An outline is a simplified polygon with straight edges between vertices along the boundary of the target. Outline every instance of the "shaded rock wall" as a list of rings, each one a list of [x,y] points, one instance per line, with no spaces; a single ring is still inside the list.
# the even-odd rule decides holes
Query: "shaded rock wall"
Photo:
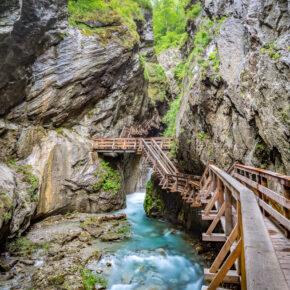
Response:
[[[208,57],[216,48],[219,60],[219,76],[209,68],[203,73],[198,73],[203,69],[196,56],[189,63],[189,71],[184,78],[183,93],[180,112],[177,119],[177,135],[179,142],[178,158],[180,167],[190,172],[202,172],[208,160],[213,159],[217,165],[224,169],[228,169],[234,161],[265,168],[283,173],[290,174],[289,131],[289,66],[290,62],[289,51],[289,11],[287,1],[277,1],[273,0],[263,1],[214,1],[208,0],[203,2],[202,15],[193,21],[188,21],[188,32],[190,36],[186,47],[194,48],[194,38],[199,29],[199,25],[203,19],[212,20],[216,18],[226,17],[221,26],[218,34],[212,37],[202,56],[205,61],[210,63]]]
[[[38,1],[28,0],[2,0],[0,6],[0,101],[1,105],[0,112],[0,116],[8,112],[9,109],[22,102],[27,96],[26,88],[30,80],[32,73],[31,66],[37,57],[49,47],[56,44],[61,40],[60,34],[64,32],[67,28],[67,11],[66,9],[67,1],[63,0],[56,0],[50,1],[42,0]]]
[[[112,166],[121,174],[120,189],[115,193],[97,186],[104,169],[97,154],[91,152],[90,137],[118,137],[123,127],[140,124],[147,119],[151,119],[156,112],[148,97],[147,86],[139,56],[140,51],[149,58],[155,60],[153,46],[152,16],[150,11],[145,11],[145,22],[137,22],[139,37],[132,37],[132,32],[124,25],[117,23],[103,27],[102,33],[91,36],[78,28],[68,26],[67,17],[66,1],[36,1],[1,1],[0,26],[0,158],[2,173],[0,181],[0,188],[9,195],[9,203],[3,203],[3,214],[7,213],[5,220],[1,217],[0,222],[0,239],[26,229],[29,225],[31,217],[39,219],[52,214],[76,210],[83,212],[101,212],[119,209],[125,206],[125,194],[133,189],[136,185],[127,170],[132,164],[139,170],[139,166],[137,160],[116,160]],[[24,194],[31,198],[29,181],[16,180],[22,177],[17,168],[28,165],[40,184],[33,192],[34,199],[24,207],[21,197],[22,186]],[[128,186],[124,187],[124,179],[131,178]],[[18,214],[18,206],[26,210]],[[4,162],[15,165],[5,166]]]
[[[21,234],[21,233],[27,229],[34,214],[37,206],[37,201],[34,197],[35,192],[30,190],[31,186],[28,182],[24,181],[24,177],[23,173],[16,169],[15,166],[9,165],[0,164],[0,241],[7,238],[8,235],[11,238]],[[0,243],[0,247],[4,244]]]

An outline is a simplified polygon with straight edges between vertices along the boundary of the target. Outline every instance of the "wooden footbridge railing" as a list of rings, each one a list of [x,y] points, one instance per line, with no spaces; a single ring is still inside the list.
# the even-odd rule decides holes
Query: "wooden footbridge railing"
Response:
[[[210,164],[205,171],[202,177],[201,182],[200,198],[202,203],[205,204],[205,208],[202,212],[202,219],[210,221],[210,225],[207,231],[202,236],[203,240],[208,241],[213,241],[224,242],[224,245],[210,268],[204,270],[204,274],[205,280],[211,282],[207,289],[216,289],[222,282],[229,283],[240,283],[242,289],[288,289],[286,280],[280,264],[264,222],[260,206],[269,214],[280,222],[289,230],[289,219],[279,213],[266,201],[265,197],[270,198],[287,209],[289,204],[289,199],[283,196],[279,197],[277,193],[267,187],[265,182],[261,185],[263,181],[262,177],[274,181],[279,181],[284,191],[288,194],[289,177],[258,169],[237,164],[234,165],[230,175],[212,164]],[[252,190],[254,188],[257,190],[256,196]],[[244,185],[237,180],[237,178],[246,184]],[[219,221],[223,227],[218,228]],[[265,196],[260,198],[262,192]],[[236,270],[231,270],[234,265]],[[290,263],[289,259],[288,268]]]
[[[142,154],[144,145],[142,140],[146,140],[147,144],[151,144],[153,140],[158,144],[162,150],[167,151],[171,150],[171,144],[173,140],[172,138],[167,138],[158,137],[154,138],[104,138],[92,139],[92,146],[93,150],[104,153],[116,152],[117,153],[126,153],[124,152]]]
[[[177,192],[181,193],[183,199],[193,207],[201,206],[201,204],[197,202],[196,196],[199,188],[199,182],[197,181],[201,177],[185,174],[179,173],[179,172],[172,162],[163,151],[154,139],[150,144],[147,140],[143,139],[143,151],[146,158],[145,161],[148,162],[153,169],[153,172],[156,174],[160,181],[159,185],[164,189],[168,189],[172,192]]]
[[[223,246],[210,268],[204,270],[204,280],[210,282],[209,286],[204,286],[205,289],[216,289],[222,283],[240,284],[242,289],[275,289],[283,290],[289,289],[286,279],[290,273],[290,240],[285,238],[289,246],[282,249],[282,254],[277,256],[277,249],[273,247],[272,241],[264,221],[263,213],[275,221],[284,230],[286,237],[289,236],[290,226],[289,217],[290,203],[289,199],[290,177],[264,170],[238,164],[234,164],[228,174],[211,163],[207,167],[202,177],[185,174],[179,172],[164,151],[170,150],[172,139],[168,138],[112,138],[110,139],[93,139],[93,149],[102,152],[133,152],[137,154],[143,154],[160,181],[159,185],[164,189],[180,193],[183,200],[193,207],[205,205],[201,218],[210,222],[209,228],[202,236],[203,241],[224,242]]]
[[[126,152],[129,153],[144,154],[146,162],[150,164],[158,178],[163,189],[167,189],[172,191],[181,193],[183,199],[192,206],[201,206],[201,203],[197,201],[196,197],[198,193],[200,177],[187,174],[179,173],[175,166],[165,153],[164,151],[169,151],[171,148],[172,138],[109,138],[93,139],[93,150],[103,153],[111,153],[109,152],[122,153]]]

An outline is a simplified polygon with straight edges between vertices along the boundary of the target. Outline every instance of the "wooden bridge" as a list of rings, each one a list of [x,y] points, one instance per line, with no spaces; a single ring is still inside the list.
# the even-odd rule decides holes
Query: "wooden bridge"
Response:
[[[227,173],[211,163],[208,165],[202,177],[180,173],[164,151],[169,151],[173,140],[169,138],[112,138],[110,139],[93,139],[93,149],[99,152],[131,152],[144,155],[146,162],[150,164],[159,179],[162,189],[180,193],[183,200],[193,207],[203,206],[205,208],[201,212],[201,218],[209,222],[209,227],[202,237],[203,241],[222,242],[223,246],[210,268],[204,270],[204,280],[209,282],[209,286],[204,286],[203,289],[217,289],[219,285],[225,283],[240,284],[242,289],[276,289],[282,290],[290,289],[290,242],[289,238],[290,228],[290,177],[269,171],[238,164],[234,164]]]
[[[198,190],[200,177],[186,174],[179,173],[175,166],[165,153],[166,151],[170,151],[173,140],[172,138],[165,138],[162,137],[158,138],[107,138],[93,139],[92,142],[93,150],[102,153],[130,153],[143,154],[145,157],[145,161],[153,168],[153,172],[157,175],[160,181],[160,185],[164,189],[170,190],[173,192],[179,192],[186,196],[186,202],[191,204],[193,206],[201,206],[201,203],[198,203],[196,197]]]

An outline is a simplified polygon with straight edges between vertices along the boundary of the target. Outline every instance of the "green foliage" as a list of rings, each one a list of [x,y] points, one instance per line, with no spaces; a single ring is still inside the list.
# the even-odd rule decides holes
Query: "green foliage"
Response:
[[[147,215],[150,215],[150,212],[152,208],[154,208],[161,212],[164,210],[164,204],[163,202],[158,195],[157,191],[158,190],[154,189],[152,180],[154,180],[154,175],[152,175],[151,178],[152,179],[148,181],[146,187],[146,193],[144,203],[144,209]]]
[[[162,101],[166,99],[166,93],[168,85],[166,74],[163,67],[160,65],[156,63],[146,62],[145,58],[140,54],[140,61],[143,67],[144,73],[144,77],[149,83],[148,92],[152,102],[155,106],[156,99]]]
[[[209,60],[212,66],[213,71],[219,75],[219,70],[220,60],[217,49],[215,47],[215,50],[208,56],[208,60]]]
[[[201,141],[206,141],[204,140],[209,138],[209,137],[207,133],[199,132],[197,134]]]
[[[133,45],[139,38],[135,21],[135,19],[144,20],[142,8],[151,8],[150,0],[111,0],[107,1],[103,0],[70,0],[68,3],[69,20],[70,24],[76,26],[86,35],[102,35],[108,38],[112,29],[116,31],[119,28],[112,28],[110,29],[106,27],[96,28],[92,28],[86,24],[86,21],[92,20],[101,22],[105,25],[115,22],[120,23],[129,30],[133,41],[129,45]]]
[[[163,136],[168,137],[175,137],[176,133],[176,118],[178,113],[180,109],[181,97],[181,93],[172,103],[171,101],[170,107],[163,119],[163,121],[166,125],[167,127],[164,133],[163,132]]]
[[[110,167],[109,163],[105,162],[104,160],[100,160],[101,165],[102,169],[97,170],[94,174],[99,179],[95,185],[93,185],[93,189],[97,191],[98,190],[102,189],[111,193],[116,194],[117,194],[119,190],[121,187],[121,178],[118,172]]]
[[[35,193],[35,192],[38,188],[39,184],[39,180],[38,177],[31,172],[32,168],[32,166],[30,165],[26,165],[20,166],[22,165],[17,165],[16,162],[12,161],[8,162],[18,170],[16,171],[23,173],[24,176],[23,181],[28,183],[30,184],[30,188],[27,191],[30,195]],[[31,200],[33,201],[37,200],[35,198],[35,195],[34,194]]]
[[[21,237],[9,243],[8,246],[7,245],[9,251],[13,252],[20,253],[25,256],[30,255],[37,252],[40,249],[44,250],[42,251],[47,251],[49,247],[49,244],[45,243],[41,244],[35,243],[23,237]]]
[[[57,133],[62,134],[64,133],[62,132],[64,132],[62,128],[57,128],[55,129]]]
[[[197,4],[192,5],[190,9],[188,9],[187,14],[186,13],[187,18],[193,20],[197,18],[200,14],[202,7],[201,8],[201,4],[198,0]]]
[[[94,109],[91,109],[88,113],[88,117],[91,118],[94,112]]]
[[[153,9],[153,17],[155,41],[155,50],[157,54],[166,49],[170,47],[177,47],[183,42],[186,37],[185,28],[186,21],[186,17],[184,9],[185,4],[187,4],[188,0],[158,0],[160,1],[155,1]]]
[[[270,43],[263,44],[263,46],[261,50],[260,50],[262,54],[267,54],[271,59],[276,61],[277,60],[282,56],[277,52],[277,51],[276,47],[274,43],[270,42]]]
[[[180,80],[181,82],[184,76],[184,66],[183,62],[180,62],[174,69],[174,77],[176,80],[180,82]]]
[[[3,214],[3,218],[6,223],[10,220],[12,216],[11,217],[11,212],[6,212]]]
[[[106,282],[101,275],[96,276],[92,271],[88,269],[83,269],[81,266],[79,269],[82,280],[82,283],[86,290],[91,290],[95,289],[95,284],[97,284],[97,283],[104,287],[106,287]]]

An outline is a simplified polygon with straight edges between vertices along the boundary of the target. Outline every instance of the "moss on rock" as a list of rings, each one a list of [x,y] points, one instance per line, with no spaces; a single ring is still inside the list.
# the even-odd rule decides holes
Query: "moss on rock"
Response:
[[[147,216],[152,217],[159,217],[163,215],[164,207],[164,203],[161,199],[157,189],[154,187],[154,183],[156,180],[156,176],[152,175],[151,180],[149,180],[146,186],[146,194],[144,204],[144,209],[146,213]]]

